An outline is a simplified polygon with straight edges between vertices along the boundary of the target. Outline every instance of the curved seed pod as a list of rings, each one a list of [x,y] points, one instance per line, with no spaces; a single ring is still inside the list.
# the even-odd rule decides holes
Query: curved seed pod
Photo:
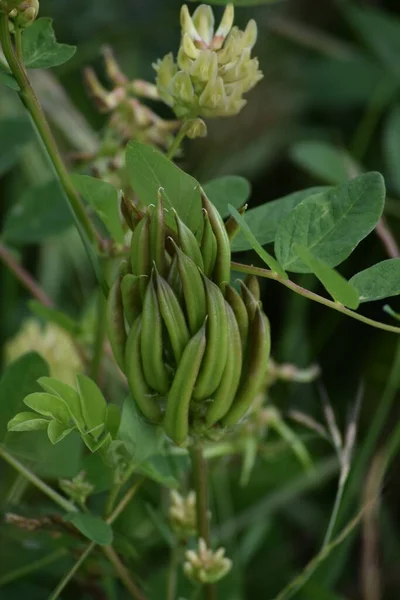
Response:
[[[162,413],[155,399],[156,395],[154,391],[147,384],[144,376],[141,358],[141,347],[142,320],[139,316],[134,323],[129,333],[126,345],[125,361],[126,367],[126,374],[132,395],[140,410],[147,419],[158,424],[162,419]]]
[[[245,279],[244,283],[253,296],[257,302],[260,302],[260,299],[261,295],[259,282],[258,278],[254,275],[250,274]]]
[[[224,298],[222,293],[218,286],[205,277],[203,277],[207,301],[207,314],[208,318],[207,327],[207,343],[204,357],[194,391],[193,395],[196,400],[201,400],[210,398],[220,383],[226,364],[228,353],[228,321]]]
[[[260,302],[255,298],[249,289],[244,282],[240,280],[241,294],[249,316],[249,321],[252,321],[256,312],[256,309],[260,306]]]
[[[240,231],[240,227],[236,220],[231,215],[225,223],[225,227],[231,244],[239,232]],[[247,204],[238,209],[239,215],[243,216],[247,208]]]
[[[152,213],[150,223],[150,260],[155,263],[160,274],[165,275],[167,263],[167,260],[165,248],[165,220],[164,209],[161,194],[158,192],[157,202]]]
[[[211,226],[207,211],[203,208],[204,221],[203,232],[201,244],[201,251],[203,259],[204,267],[204,272],[206,276],[211,278],[215,266],[217,255],[217,241]]]
[[[198,331],[204,321],[206,314],[206,300],[204,287],[200,273],[194,262],[188,257],[176,246],[176,251],[178,259],[178,267],[180,278],[182,284],[187,318],[191,335]]]
[[[225,305],[227,313],[228,323],[228,345],[229,349],[228,356],[220,384],[217,389],[213,394],[213,402],[209,404],[205,419],[207,426],[212,426],[223,417],[227,413],[231,406],[235,397],[241,377],[242,363],[242,343],[239,328],[233,311],[227,302]]]
[[[233,403],[228,413],[221,419],[221,424],[226,427],[232,427],[244,416],[262,386],[265,376],[270,350],[270,328],[268,319],[258,306],[257,306],[254,318],[250,325],[249,337],[248,354],[242,374],[240,386]]]
[[[116,361],[121,370],[124,370],[124,352],[126,340],[126,333],[122,297],[121,286],[122,278],[127,273],[128,267],[128,263],[124,260],[120,266],[119,273],[109,291],[107,302],[107,314],[106,314],[108,338]]]
[[[128,273],[121,279],[121,288],[123,308],[126,319],[130,327],[141,311],[142,305],[140,286],[140,281],[141,277]]]
[[[186,442],[189,430],[189,408],[190,402],[204,353],[206,343],[205,324],[200,329],[191,339],[187,345],[183,353],[168,395],[167,404],[164,422],[164,428],[167,435],[178,445],[182,445]]]
[[[149,247],[150,241],[150,222],[149,215],[146,214],[136,227],[133,233],[131,243],[130,260],[132,272],[135,275],[145,275],[149,276],[151,271],[151,267]],[[148,280],[142,279],[140,285],[141,292],[143,298]]]
[[[242,342],[242,347],[244,352],[247,345],[248,338],[249,322],[249,317],[246,306],[240,294],[236,291],[237,290],[228,284],[225,288],[225,296],[226,300],[232,309],[235,315],[236,320],[238,324],[239,329]]]
[[[159,306],[162,317],[168,331],[169,337],[176,362],[178,365],[183,352],[190,338],[189,332],[183,311],[173,290],[169,284],[156,272],[156,287]]]
[[[141,351],[144,374],[148,385],[161,394],[166,394],[169,387],[169,379],[168,374],[163,357],[162,321],[158,303],[157,296],[152,277],[147,287],[143,305],[142,316]]]
[[[178,264],[178,257],[176,252],[171,262],[168,274],[167,281],[174,291],[178,298],[180,298],[182,293],[182,284],[180,278]],[[171,242],[173,238],[169,238]],[[174,249],[175,252],[175,246]]]
[[[176,211],[174,210],[177,227],[179,238],[179,244],[182,250],[200,269],[200,270],[204,271],[204,267],[203,260],[199,245],[197,240],[195,236],[192,232],[183,222],[179,217]]]
[[[229,238],[222,219],[218,211],[206,196],[203,190],[201,190],[201,195],[203,208],[207,211],[211,226],[217,241],[217,252],[216,263],[213,275],[214,281],[219,285],[225,282],[229,283],[230,279],[231,253]]]

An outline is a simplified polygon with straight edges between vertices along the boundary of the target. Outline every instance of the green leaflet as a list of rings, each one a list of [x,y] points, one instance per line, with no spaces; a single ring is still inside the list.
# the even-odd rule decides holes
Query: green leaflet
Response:
[[[244,235],[252,247],[267,265],[275,272],[285,279],[289,278],[286,273],[277,260],[266,251],[257,240],[250,229],[248,225],[244,219],[233,206],[229,205],[229,209],[231,214],[235,219],[239,225]]]
[[[344,261],[359,243],[363,239],[374,229],[382,213],[385,196],[385,187],[383,178],[379,173],[371,172],[329,190],[310,197],[301,202],[280,224],[275,241],[275,253],[282,266],[289,271],[301,273],[311,272],[309,268],[299,257],[295,249],[297,245],[305,247],[316,257],[333,267]]]
[[[25,29],[22,38],[22,53],[24,66],[28,68],[40,68],[44,69],[58,66],[68,61],[76,53],[76,47],[65,44],[61,44],[56,41],[55,35],[52,24],[52,19],[46,18],[39,18],[30,27]]]
[[[350,282],[358,291],[360,295],[360,302],[365,302],[383,299],[400,294],[400,258],[394,258],[382,261],[358,273],[351,278]]]
[[[359,305],[359,294],[355,287],[348,282],[338,272],[316,257],[304,247],[297,245],[296,249],[299,255],[302,260],[318,278],[335,301],[340,303],[349,308],[353,309],[357,309]]]

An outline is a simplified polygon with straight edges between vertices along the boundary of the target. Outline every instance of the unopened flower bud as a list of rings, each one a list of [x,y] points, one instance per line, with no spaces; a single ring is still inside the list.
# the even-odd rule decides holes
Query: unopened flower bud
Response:
[[[94,486],[85,479],[86,475],[83,471],[71,480],[65,479],[59,479],[59,485],[60,489],[75,502],[81,506],[84,506],[88,497],[94,490]]]
[[[185,538],[194,535],[196,531],[196,496],[194,491],[192,491],[185,497],[175,490],[170,491],[170,500],[169,517],[173,528],[179,536]]]
[[[189,550],[186,553],[186,561],[184,564],[184,572],[188,578],[197,583],[203,584],[211,584],[215,583],[221,579],[231,570],[232,562],[229,558],[225,557],[225,549],[221,547],[215,552],[208,548],[204,540],[200,538],[197,551]]]
[[[22,28],[30,26],[34,22],[37,17],[39,10],[39,0],[22,0],[15,6],[16,2],[13,2],[13,7],[10,11],[8,15],[12,22],[10,23],[13,27],[16,25]]]
[[[184,126],[185,135],[190,139],[194,139],[198,137],[207,137],[207,127],[205,123],[202,119],[196,118],[197,119],[192,119],[186,122]]]

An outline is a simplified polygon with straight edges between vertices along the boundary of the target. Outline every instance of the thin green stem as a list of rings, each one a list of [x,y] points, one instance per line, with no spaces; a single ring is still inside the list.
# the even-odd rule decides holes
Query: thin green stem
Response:
[[[177,151],[185,137],[186,133],[186,125],[187,124],[183,123],[174,139],[169,148],[166,154],[167,158],[171,160],[173,159]]]
[[[62,579],[58,585],[49,597],[48,600],[56,600],[60,595],[69,582],[75,574],[92,551],[97,544],[94,542],[90,542],[80,556],[71,569]]]
[[[25,577],[35,572],[48,566],[57,561],[61,558],[66,557],[68,553],[65,548],[58,548],[58,549],[44,557],[7,573],[2,577],[0,579],[0,588],[12,582]]]
[[[322,546],[321,551],[331,542],[334,529],[338,519],[339,512],[341,505],[343,497],[345,486],[347,480],[347,476],[346,478],[340,478],[334,504],[328,525]]]
[[[176,600],[177,582],[177,572],[179,564],[179,544],[175,543],[170,551],[170,560],[168,569],[167,586],[166,600]]]
[[[15,43],[15,50],[17,58],[21,63],[22,61],[22,30],[17,24],[15,27],[14,37]]]
[[[0,456],[14,468],[23,476],[52,500],[67,512],[79,512],[76,506],[54,490],[28,469],[8,452],[4,447],[0,445]]]
[[[192,467],[192,472],[193,484],[196,495],[196,505],[197,529],[199,537],[203,538],[206,543],[207,547],[210,547],[210,528],[208,506],[208,491],[207,468],[207,464],[205,460],[201,443],[195,442],[189,449]],[[204,586],[204,596],[205,600],[216,600],[216,586],[208,584]]]
[[[400,334],[400,327],[393,326],[376,321],[355,312],[334,301],[325,298],[300,286],[288,279],[284,279],[275,272],[263,268],[232,262],[232,269],[237,272],[246,273],[275,280],[289,289],[300,295],[316,302],[324,305],[343,314],[366,324],[382,330]]]
[[[94,250],[95,245],[99,246],[99,237],[87,214],[79,196],[75,189],[71,178],[58,150],[57,145],[40,104],[37,99],[26,72],[17,55],[12,43],[9,28],[8,14],[2,13],[0,17],[0,38],[4,54],[11,72],[19,85],[19,95],[33,122],[41,142],[45,149],[62,187],[73,215],[77,228],[89,258],[103,291],[107,295],[108,289],[97,260]]]
[[[98,290],[96,326],[95,335],[90,373],[90,375],[93,380],[98,382],[99,378],[102,359],[103,357],[107,323],[106,317],[107,305],[107,301],[101,290]]]
[[[111,488],[106,501],[104,513],[105,517],[109,517],[112,513],[115,502],[118,496],[119,492],[121,488],[121,484],[117,483],[119,484],[114,484]]]
[[[112,546],[103,546],[102,550],[108,559],[113,566],[120,579],[124,585],[126,589],[130,592],[131,597],[137,600],[145,600],[145,597],[140,590],[136,585],[130,576],[129,572],[125,566],[120,559],[118,555]]]

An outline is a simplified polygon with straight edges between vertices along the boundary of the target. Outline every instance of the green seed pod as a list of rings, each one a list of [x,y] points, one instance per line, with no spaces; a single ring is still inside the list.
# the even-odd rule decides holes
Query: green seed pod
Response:
[[[180,446],[188,444],[190,436],[218,439],[227,427],[232,427],[246,413],[262,383],[269,355],[269,330],[267,318],[262,311],[257,280],[253,276],[241,283],[240,293],[230,286],[230,247],[228,234],[217,210],[203,193],[203,228],[200,242],[179,214],[175,214],[176,230],[172,229],[171,210],[167,213],[159,196],[156,205],[146,209],[134,228],[131,243],[130,266],[125,262],[110,291],[108,318],[110,340],[117,362],[125,371],[132,396],[144,417],[150,421],[162,425],[170,439]]]

